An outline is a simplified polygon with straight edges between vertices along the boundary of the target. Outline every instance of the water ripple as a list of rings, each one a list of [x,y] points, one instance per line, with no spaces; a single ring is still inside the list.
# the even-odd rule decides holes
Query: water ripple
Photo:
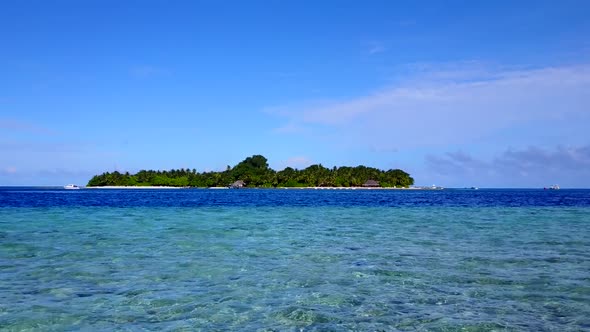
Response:
[[[580,331],[590,329],[590,223],[588,207],[520,206],[429,207],[329,206],[258,206],[86,207],[77,205],[46,207],[0,207],[0,326],[7,331],[47,330],[174,330],[331,331],[353,330],[374,331]]]

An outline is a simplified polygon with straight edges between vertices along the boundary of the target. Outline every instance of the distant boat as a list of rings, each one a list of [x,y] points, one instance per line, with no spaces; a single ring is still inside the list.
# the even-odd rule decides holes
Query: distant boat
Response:
[[[474,186],[474,187],[469,188],[473,190],[477,190],[480,188]]]
[[[560,189],[559,185],[556,184],[551,186],[547,189],[554,190],[558,190]]]
[[[67,184],[69,185],[65,185],[64,188],[65,189],[69,190],[73,190],[80,189],[80,187],[74,184]]]

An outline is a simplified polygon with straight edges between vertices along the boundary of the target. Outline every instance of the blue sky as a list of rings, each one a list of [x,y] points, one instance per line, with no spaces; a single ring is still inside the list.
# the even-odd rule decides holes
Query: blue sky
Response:
[[[276,170],[289,166],[303,168],[316,162],[329,167],[363,165],[407,170],[421,185],[500,187],[542,187],[557,183],[564,187],[590,187],[590,1],[240,1],[4,1],[0,13],[0,185],[40,185],[85,184],[93,174],[116,170],[134,172],[140,169],[195,168],[200,171],[223,169],[253,154],[263,154]]]

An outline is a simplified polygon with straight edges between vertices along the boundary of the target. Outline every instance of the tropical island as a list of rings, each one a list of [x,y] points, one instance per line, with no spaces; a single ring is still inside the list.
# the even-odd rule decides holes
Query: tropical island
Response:
[[[117,172],[106,172],[100,175],[96,175],[88,182],[87,187],[121,186],[130,187],[146,187],[150,186],[167,187],[231,187],[235,188],[248,187],[274,188],[335,187],[362,187],[407,188],[414,184],[414,179],[407,173],[399,169],[392,169],[385,171],[375,168],[363,166],[326,168],[320,164],[312,165],[302,170],[287,167],[280,171],[275,171],[269,167],[267,159],[261,155],[254,155],[247,158],[233,167],[227,166],[226,171],[197,173],[196,169],[173,169],[168,171],[142,170],[134,174]]]

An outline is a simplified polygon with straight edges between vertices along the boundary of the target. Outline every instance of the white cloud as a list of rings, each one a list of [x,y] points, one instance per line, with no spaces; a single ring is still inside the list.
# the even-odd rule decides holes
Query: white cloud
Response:
[[[444,65],[439,71],[432,66],[422,66],[414,76],[397,85],[378,89],[364,96],[337,101],[305,101],[299,105],[278,106],[269,110],[284,118],[290,127],[305,129],[312,132],[323,127],[337,130],[340,134],[333,137],[337,141],[354,142],[368,147],[387,142],[390,149],[467,143],[482,139],[504,141],[507,147],[511,141],[517,145],[536,143],[527,140],[531,137],[549,133],[566,142],[572,134],[578,138],[589,138],[588,134],[575,133],[570,129],[590,119],[588,108],[590,102],[590,65],[581,65],[519,70],[499,70],[475,63],[462,63],[455,66]],[[504,134],[506,130],[513,130],[509,142]]]

